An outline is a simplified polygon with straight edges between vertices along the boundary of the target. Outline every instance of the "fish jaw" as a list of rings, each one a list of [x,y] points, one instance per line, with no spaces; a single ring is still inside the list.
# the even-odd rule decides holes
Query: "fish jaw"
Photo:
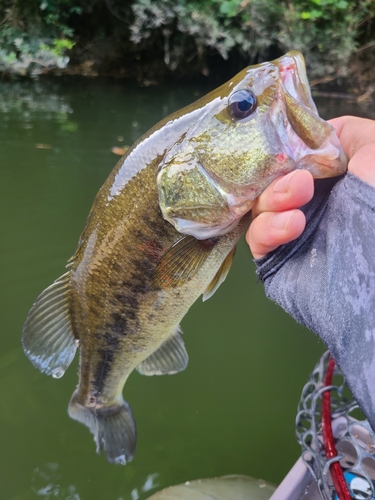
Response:
[[[308,109],[317,116],[318,112],[312,97],[306,71],[305,61],[303,56],[299,51],[294,50],[289,52],[275,61],[278,65],[280,77],[285,91],[289,93],[293,98]]]
[[[303,55],[297,51],[292,51],[277,60],[279,69],[281,90],[283,95],[286,113],[290,127],[285,143],[293,157],[296,164],[296,169],[304,169],[310,171],[314,178],[322,178],[338,176],[346,172],[348,159],[338,138],[334,127],[319,117],[315,104],[312,98],[305,67]]]

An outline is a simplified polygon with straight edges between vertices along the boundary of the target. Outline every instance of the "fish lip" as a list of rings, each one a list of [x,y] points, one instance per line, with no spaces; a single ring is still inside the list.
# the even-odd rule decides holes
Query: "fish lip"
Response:
[[[328,158],[320,154],[313,150],[308,154],[302,157],[296,162],[295,167],[296,170],[307,170],[312,174],[315,179],[338,176],[346,173],[348,160],[347,156],[342,147],[343,146],[337,147],[331,144],[332,154],[336,148],[337,154],[329,156]]]
[[[283,90],[293,97],[299,104],[305,107],[314,114],[318,114],[316,106],[312,98],[310,88],[309,82],[307,77],[305,61],[303,56],[299,51],[294,50],[289,52],[277,60],[277,65],[279,70],[280,80]]]

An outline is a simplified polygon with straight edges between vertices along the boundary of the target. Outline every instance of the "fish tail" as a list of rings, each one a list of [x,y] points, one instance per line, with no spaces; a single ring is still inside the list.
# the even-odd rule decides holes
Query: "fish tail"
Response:
[[[136,443],[136,428],[134,418],[129,405],[122,399],[122,403],[100,408],[92,408],[79,404],[76,391],[73,395],[70,402],[68,410],[70,417],[86,425],[90,430],[94,436],[94,440],[97,446],[97,454],[103,449],[109,462],[123,465],[132,460],[135,451]]]

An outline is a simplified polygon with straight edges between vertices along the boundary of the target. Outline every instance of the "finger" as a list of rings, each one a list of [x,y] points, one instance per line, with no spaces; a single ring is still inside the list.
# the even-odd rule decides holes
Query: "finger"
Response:
[[[312,175],[308,172],[303,170],[296,170],[272,182],[258,198],[252,208],[252,213],[253,219],[263,212],[271,212],[288,210],[300,207],[310,201],[313,196],[314,186]]]
[[[359,149],[368,144],[374,142],[375,138],[375,121],[368,119],[352,116],[342,116],[328,121],[333,125],[345,151],[349,159],[353,158]]]
[[[351,116],[343,116],[329,121],[335,128],[338,136],[349,159],[348,169],[355,175],[372,185],[375,186],[375,165],[374,161],[375,155],[375,121]]]
[[[305,215],[299,210],[291,210],[283,212],[264,212],[254,219],[249,228],[246,235],[246,240],[255,259],[262,257],[279,246],[295,239],[301,235],[305,227],[306,222]]]

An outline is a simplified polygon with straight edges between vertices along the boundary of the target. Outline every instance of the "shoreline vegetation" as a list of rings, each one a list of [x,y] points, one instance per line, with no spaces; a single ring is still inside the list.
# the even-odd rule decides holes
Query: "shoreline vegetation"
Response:
[[[145,85],[171,80],[202,78],[222,82],[246,66],[278,57],[289,49],[297,49],[305,55],[310,82],[316,92],[328,92],[339,97],[349,94],[361,102],[375,97],[375,0],[166,0],[2,0],[0,7],[0,73],[3,79],[20,76],[37,77],[46,74],[77,74],[89,77],[106,76],[135,80]]]

